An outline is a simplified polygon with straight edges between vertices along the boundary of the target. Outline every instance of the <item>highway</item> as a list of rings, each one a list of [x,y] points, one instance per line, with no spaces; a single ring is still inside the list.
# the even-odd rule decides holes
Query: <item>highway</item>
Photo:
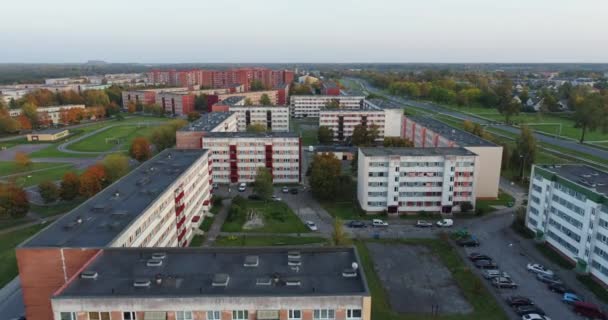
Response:
[[[369,92],[382,95],[386,97],[393,102],[448,115],[457,118],[479,123],[483,125],[490,125],[495,128],[518,135],[521,129],[515,127],[502,124],[491,123],[484,119],[468,114],[452,110],[444,107],[440,105],[428,102],[417,101],[389,95],[371,86],[364,80],[352,78],[347,78],[358,83]],[[608,160],[608,151],[597,148],[570,140],[562,139],[539,133],[535,133],[534,136],[540,142],[571,150],[577,153],[584,153],[604,160]]]

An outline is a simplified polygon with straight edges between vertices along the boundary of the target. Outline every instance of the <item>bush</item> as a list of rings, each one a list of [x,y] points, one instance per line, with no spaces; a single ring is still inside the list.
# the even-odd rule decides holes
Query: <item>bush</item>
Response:
[[[54,182],[50,181],[44,181],[44,182],[39,183],[38,188],[40,195],[45,203],[50,203],[54,202],[59,199],[60,194],[60,190],[59,188]]]
[[[479,208],[476,208],[475,213],[476,216],[481,216],[485,214],[485,209],[481,207],[477,207]]]
[[[214,195],[212,197],[212,206],[220,206],[222,205],[223,197]]]
[[[466,213],[473,209],[473,205],[469,202],[468,201],[460,203],[460,206],[461,212]],[[480,208],[479,208],[477,209],[482,209]]]

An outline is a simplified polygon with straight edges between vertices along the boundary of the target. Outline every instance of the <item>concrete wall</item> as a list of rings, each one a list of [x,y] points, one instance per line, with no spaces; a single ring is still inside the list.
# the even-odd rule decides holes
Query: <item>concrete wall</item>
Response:
[[[498,198],[502,155],[503,150],[502,146],[484,146],[482,147],[464,147],[468,150],[475,153],[479,156],[475,164],[475,177],[476,197],[486,199]]]
[[[385,109],[384,112],[385,112],[384,135],[386,137],[400,137],[402,129],[402,117],[403,113],[401,109]]]

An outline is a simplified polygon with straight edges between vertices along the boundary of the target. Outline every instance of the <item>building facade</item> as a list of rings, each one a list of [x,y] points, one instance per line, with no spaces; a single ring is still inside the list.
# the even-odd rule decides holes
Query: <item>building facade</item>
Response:
[[[179,86],[192,86],[197,85],[208,88],[225,88],[234,85],[243,85],[246,91],[251,90],[253,81],[258,81],[266,88],[273,88],[283,84],[288,84],[294,81],[294,72],[290,70],[273,70],[266,68],[236,68],[238,69],[220,70],[206,70],[202,69],[186,70],[177,70],[173,69],[167,70],[153,70],[148,73],[148,77],[152,83]]]
[[[285,132],[289,131],[289,108],[285,106],[230,106],[228,111],[236,113],[238,124],[238,131],[246,131],[248,126],[255,124],[264,125],[268,131],[281,132]]]
[[[211,113],[205,113],[197,120],[180,129],[176,133],[176,147],[180,149],[202,149],[202,142],[201,138],[207,133],[212,132],[238,132],[238,123],[237,114],[233,112],[213,112]]]
[[[476,187],[475,183],[477,155],[463,148],[360,148],[358,155],[358,165],[357,196],[362,209],[371,213],[387,212],[391,214],[426,212],[439,212],[447,214],[460,211],[460,203],[467,202],[475,206]]]
[[[378,136],[377,141],[382,141],[385,136],[399,137],[401,133],[401,110],[394,109],[380,110],[326,110],[319,111],[319,126],[323,126],[328,128],[333,132],[333,141],[348,141],[351,137],[356,126],[361,125],[367,127],[376,126],[378,130]]]
[[[51,123],[55,125],[59,124],[63,124],[62,113],[74,109],[80,109],[84,112],[86,108],[84,104],[80,104],[76,105],[64,105],[56,106],[40,107],[36,108],[38,117],[41,122],[46,122]],[[9,109],[9,115],[14,118],[19,117],[22,113],[22,109]]]
[[[604,285],[608,284],[608,173],[593,168],[585,165],[573,164],[566,165],[534,165],[532,169],[526,218],[526,226],[537,234],[537,238],[542,239],[554,249],[577,266],[579,270],[587,272],[594,278]]]
[[[296,118],[311,117],[318,117],[321,110],[325,109],[328,104],[333,103],[337,103],[340,109],[345,110],[357,110],[362,109],[365,96],[359,96],[341,95],[337,96],[331,95],[295,95],[290,97],[290,108],[291,116]]]
[[[170,113],[173,115],[186,115],[191,112],[195,111],[195,96],[188,92],[162,92],[158,94],[157,101],[166,113]]]

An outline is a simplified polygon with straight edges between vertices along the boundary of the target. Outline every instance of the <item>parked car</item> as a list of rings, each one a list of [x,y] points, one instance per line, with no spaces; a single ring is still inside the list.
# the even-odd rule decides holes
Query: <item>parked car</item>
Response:
[[[285,186],[282,188],[282,192],[285,193],[289,193],[289,188],[286,186]]]
[[[244,192],[246,189],[246,183],[240,183],[238,187],[238,191],[240,192]]]
[[[511,296],[506,299],[506,302],[509,306],[514,307],[519,306],[534,305],[533,301],[530,299],[526,297],[522,296]]]
[[[261,197],[256,194],[250,194],[248,197],[248,199],[253,200],[261,200]]]
[[[504,277],[500,276],[502,277],[495,277],[492,281],[492,285],[498,288],[517,288],[518,285],[514,282],[512,280],[510,277]]]
[[[466,247],[475,247],[480,245],[480,242],[474,237],[467,237],[469,238],[465,238],[457,240],[456,242],[459,246]]]
[[[551,320],[549,317],[542,315],[534,313],[530,314],[526,314],[522,316],[522,320]]]
[[[548,285],[548,289],[553,292],[560,293],[558,294],[571,293],[575,293],[574,290],[571,289],[567,287],[562,283],[549,283]]]
[[[493,259],[489,256],[482,254],[470,254],[469,257],[470,260],[474,262],[481,260],[491,260]]]
[[[554,275],[550,275],[542,274],[538,273],[540,274],[536,274],[536,279],[544,283],[551,284],[551,283],[558,284],[562,284],[563,282],[558,277]]]
[[[272,198],[273,201],[282,201],[282,198],[279,197],[275,195],[273,195]]]
[[[474,263],[477,268],[484,269],[498,269],[498,265],[494,262],[491,260],[478,260]]]
[[[386,222],[380,219],[373,219],[372,222],[372,226],[375,227],[388,227],[389,224]]]
[[[433,226],[433,223],[429,221],[423,220],[417,220],[415,226],[421,228],[428,228]]]
[[[520,306],[515,308],[515,312],[519,315],[521,316],[529,314],[537,314],[542,316],[546,315],[544,311],[538,307],[534,305],[523,305],[525,306]]]
[[[444,219],[437,221],[436,224],[439,227],[449,227],[453,226],[453,220],[451,219]]]
[[[604,320],[608,319],[608,316],[596,305],[591,303],[585,302],[575,302],[573,306],[573,312],[577,314],[588,318],[595,319],[600,319]]]
[[[316,231],[318,230],[317,226],[314,222],[310,221],[306,221],[305,223],[308,228],[312,231]]]
[[[218,189],[219,188],[219,184],[217,183],[213,183],[213,189]]]
[[[298,194],[298,192],[299,192],[297,188],[291,188],[289,191],[290,193],[296,195],[294,194]]]
[[[545,268],[543,265],[530,263],[527,266],[527,270],[534,273],[539,274],[552,275],[554,274],[552,270]]]
[[[483,277],[486,279],[492,279],[498,277],[503,277],[510,278],[510,274],[509,276],[508,273],[504,272],[499,271],[501,270],[495,269],[487,269],[482,272]]]
[[[347,225],[348,227],[353,228],[365,228],[366,226],[366,225],[363,221],[353,220],[347,223]]]
[[[584,301],[577,295],[573,293],[565,293],[562,298],[562,302],[572,305],[573,304],[576,302],[580,302]]]

